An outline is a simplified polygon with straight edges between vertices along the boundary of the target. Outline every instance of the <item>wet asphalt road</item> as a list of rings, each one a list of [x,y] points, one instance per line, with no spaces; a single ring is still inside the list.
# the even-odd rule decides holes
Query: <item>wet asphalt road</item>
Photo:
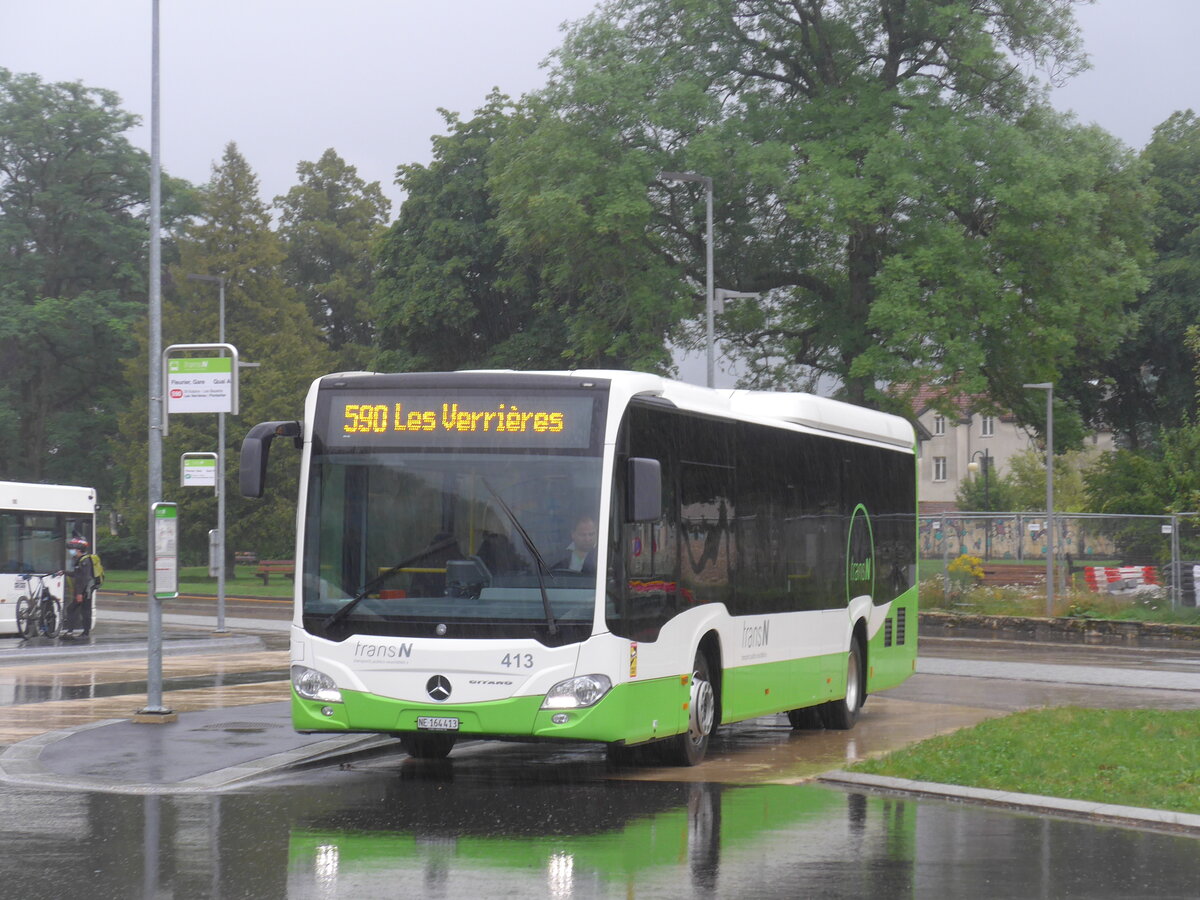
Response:
[[[1009,813],[945,802],[916,801],[805,785],[611,781],[598,759],[587,777],[576,763],[564,779],[561,758],[553,753],[512,765],[429,764],[397,759],[365,768],[317,771],[235,795],[150,797],[5,791],[0,797],[7,823],[0,873],[5,897],[495,898],[796,898],[801,897],[1192,898],[1200,881],[1200,844],[1193,838]]]
[[[140,797],[101,793],[0,789],[0,897],[501,897],[620,898],[749,897],[1194,897],[1200,894],[1200,838],[838,789],[810,783],[813,774],[902,742],[1033,704],[1200,708],[1200,691],[1189,687],[1200,672],[1200,649],[1164,651],[923,640],[922,667],[947,672],[917,675],[900,688],[871,698],[854,732],[793,732],[779,716],[725,728],[715,740],[711,759],[695,769],[610,769],[596,747],[468,743],[442,763],[416,761],[395,750],[333,766],[296,772],[235,793]],[[275,680],[279,669],[224,662],[219,676],[189,669],[180,684],[195,692],[218,679]],[[67,677],[58,686],[27,684],[20,702],[36,709],[40,690],[47,709],[81,688]],[[1095,684],[1092,670],[1128,672],[1130,681],[1178,676],[1179,688]],[[102,683],[90,682],[93,696],[141,684],[117,666]],[[1040,681],[1014,680],[1019,674],[1061,675],[1067,665],[1079,676]]]

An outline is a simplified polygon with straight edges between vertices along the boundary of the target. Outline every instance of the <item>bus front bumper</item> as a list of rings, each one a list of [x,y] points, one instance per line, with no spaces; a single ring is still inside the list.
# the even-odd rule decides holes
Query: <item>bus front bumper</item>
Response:
[[[686,726],[689,689],[678,677],[616,685],[592,707],[568,709],[542,709],[543,696],[523,696],[501,700],[456,705],[415,702],[342,689],[343,703],[327,703],[304,699],[292,691],[292,720],[298,732],[338,732],[401,733],[441,729],[465,737],[489,737],[534,740],[545,739],[637,743],[674,734]],[[422,728],[418,720],[429,720],[439,728]],[[445,727],[456,722],[457,728]]]

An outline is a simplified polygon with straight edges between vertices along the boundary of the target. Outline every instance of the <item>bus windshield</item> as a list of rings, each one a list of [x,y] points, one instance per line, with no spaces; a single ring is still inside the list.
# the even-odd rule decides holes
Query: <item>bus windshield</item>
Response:
[[[304,626],[310,633],[339,641],[353,634],[462,637],[535,638],[552,644],[585,639],[591,632],[596,592],[595,542],[600,493],[601,460],[596,456],[513,450],[474,450],[466,448],[430,451],[378,450],[313,454],[310,466],[302,591]]]

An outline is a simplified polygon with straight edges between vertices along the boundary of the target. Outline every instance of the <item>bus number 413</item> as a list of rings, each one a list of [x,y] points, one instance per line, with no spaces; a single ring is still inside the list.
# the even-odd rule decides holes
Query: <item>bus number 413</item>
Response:
[[[508,653],[503,658],[501,663],[504,667],[513,668],[531,668],[534,666],[532,653]]]

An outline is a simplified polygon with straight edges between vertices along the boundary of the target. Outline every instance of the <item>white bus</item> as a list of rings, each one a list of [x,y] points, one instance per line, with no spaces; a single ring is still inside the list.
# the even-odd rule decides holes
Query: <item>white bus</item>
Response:
[[[87,487],[0,481],[0,634],[16,634],[18,630],[16,612],[18,599],[30,593],[29,575],[45,575],[44,584],[56,598],[63,601],[65,574],[72,566],[67,553],[67,541],[74,537],[84,537],[95,551],[96,491]],[[95,621],[95,602],[91,616]]]
[[[291,647],[294,726],[301,732],[392,732],[413,756],[444,757],[459,738],[601,741],[619,758],[631,747],[656,742],[669,762],[698,763],[717,725],[785,711],[795,727],[851,728],[868,693],[899,684],[915,669],[917,611],[915,430],[901,418],[805,394],[712,390],[632,372],[337,374],[317,379],[307,396],[304,422],[264,422],[249,431],[242,448],[241,487],[245,496],[261,496],[271,439],[290,436],[303,451],[297,529],[297,580]],[[589,548],[589,525],[600,538]]]

